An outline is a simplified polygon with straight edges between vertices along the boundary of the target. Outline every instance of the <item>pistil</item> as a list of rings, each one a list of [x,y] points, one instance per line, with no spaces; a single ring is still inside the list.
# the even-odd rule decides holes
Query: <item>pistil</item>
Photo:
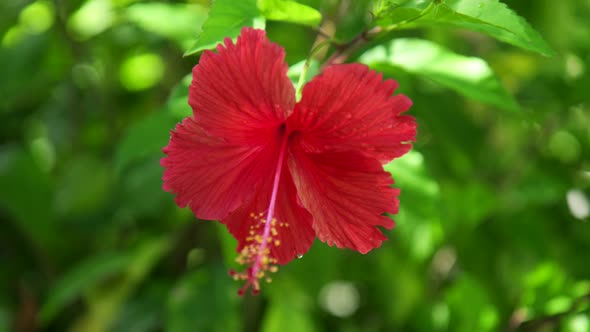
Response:
[[[263,214],[257,215],[253,213],[250,216],[257,222],[262,222],[250,227],[250,236],[246,238],[246,241],[251,243],[244,247],[237,260],[242,264],[253,264],[245,270],[247,271],[240,272],[230,271],[230,274],[237,280],[245,280],[246,282],[242,288],[238,291],[238,295],[243,295],[251,286],[253,294],[257,294],[260,289],[259,279],[265,277],[265,272],[276,272],[279,268],[275,265],[278,261],[274,258],[270,257],[270,245],[280,246],[280,240],[276,238],[278,233],[276,227],[278,223],[275,217],[275,209],[281,175],[287,147],[287,143],[289,135],[283,132],[283,136],[275,170],[270,201],[267,211],[266,218],[262,219]],[[284,225],[288,227],[288,223],[280,223],[281,228]],[[261,224],[263,225],[262,234],[259,234]],[[267,275],[265,280],[270,281],[270,279]]]

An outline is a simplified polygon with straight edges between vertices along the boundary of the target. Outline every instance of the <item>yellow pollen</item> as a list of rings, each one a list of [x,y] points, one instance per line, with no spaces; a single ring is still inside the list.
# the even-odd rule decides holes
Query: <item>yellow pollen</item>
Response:
[[[273,280],[269,277],[269,273],[276,273],[278,270],[278,260],[271,256],[272,252],[271,247],[276,248],[282,243],[278,237],[279,233],[277,229],[276,225],[283,227],[287,223],[280,222],[275,218],[270,219],[270,224],[266,224],[267,219],[263,218],[263,213],[256,214],[250,213],[250,217],[254,220],[248,227],[248,231],[244,245],[235,261],[240,264],[250,266],[242,272],[230,271],[232,278],[237,281],[247,281],[243,288],[244,289],[250,285],[255,293],[260,289],[259,281],[264,279],[267,283]]]

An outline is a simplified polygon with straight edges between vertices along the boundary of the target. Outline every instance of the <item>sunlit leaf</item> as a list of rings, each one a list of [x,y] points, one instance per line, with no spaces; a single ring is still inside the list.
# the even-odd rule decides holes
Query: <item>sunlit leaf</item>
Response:
[[[400,241],[407,245],[412,256],[420,260],[428,258],[436,248],[443,236],[441,227],[439,223],[440,210],[438,206],[440,199],[440,189],[438,184],[427,171],[423,155],[414,149],[402,157],[395,160],[384,166],[385,171],[389,172],[395,180],[395,187],[400,188],[400,212],[393,217],[399,227],[395,229],[403,234]]]
[[[207,16],[207,9],[199,5],[175,3],[151,2],[153,3],[140,3],[134,4],[124,9],[128,20],[147,30],[176,41],[179,45],[185,49],[189,47],[194,38],[198,33]]]
[[[269,20],[283,21],[288,22],[312,26],[316,26],[320,24],[322,17],[320,12],[313,8],[293,1],[285,0],[257,0],[258,7],[263,16]]]
[[[242,27],[246,26],[253,25],[256,18],[260,16],[259,10],[256,5],[256,0],[245,0],[241,1],[225,0],[215,0],[210,10],[207,18],[202,27],[202,30],[196,42],[184,55],[188,55],[199,52],[203,50],[213,48],[226,37],[233,38],[238,35]]]
[[[412,28],[426,26],[446,26],[472,30],[486,34],[497,39],[528,50],[548,56],[552,56],[554,52],[538,33],[521,17],[503,3],[497,0],[464,0],[428,1],[413,0],[404,2],[400,5],[396,5],[394,1],[389,1],[390,5],[378,12],[376,24],[387,29],[394,28]]]
[[[474,57],[468,57],[457,54],[443,47],[429,41],[417,39],[396,39],[386,46],[378,46],[369,50],[361,56],[361,61],[385,71],[403,70],[457,91],[467,97],[511,111],[518,110],[519,106],[503,87],[486,62],[482,59]]]

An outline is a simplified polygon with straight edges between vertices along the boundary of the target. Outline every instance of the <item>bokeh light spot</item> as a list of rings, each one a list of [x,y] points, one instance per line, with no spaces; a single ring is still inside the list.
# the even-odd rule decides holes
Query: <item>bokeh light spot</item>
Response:
[[[120,69],[119,75],[121,83],[127,90],[134,91],[144,90],[152,87],[157,84],[164,74],[164,64],[161,58],[157,54],[148,53],[129,57],[124,61]]]
[[[356,287],[351,282],[341,281],[335,281],[324,286],[320,292],[319,299],[321,305],[323,309],[337,317],[346,317],[350,316],[356,312],[359,306],[359,302],[360,296]]]
[[[571,306],[572,302],[571,298],[564,296],[558,296],[548,301],[545,306],[545,313],[550,315],[557,314],[567,311]]]
[[[552,135],[549,142],[549,150],[551,154],[558,159],[565,163],[573,162],[577,160],[581,152],[581,147],[579,142],[576,137],[569,132],[564,130],[559,130]]]
[[[68,28],[78,37],[83,40],[87,39],[100,33],[110,27],[113,21],[113,14],[110,1],[108,0],[91,0],[86,3],[72,15],[68,23]]]
[[[24,31],[23,30],[19,25],[16,25],[7,30],[3,37],[2,42],[2,46],[8,48],[15,46],[22,39],[24,35]]]
[[[584,219],[590,216],[590,203],[588,199],[584,193],[580,190],[576,189],[572,189],[567,192],[566,197],[567,204],[570,211],[573,216],[578,219]]]
[[[48,1],[38,1],[31,4],[22,10],[19,17],[20,24],[28,33],[38,34],[46,31],[53,25],[54,19],[54,6]]]
[[[579,314],[574,316],[567,322],[566,329],[567,332],[585,332],[590,331],[590,320],[588,316],[583,314]]]
[[[579,57],[572,53],[570,53],[565,55],[564,59],[565,61],[565,74],[566,78],[574,80],[580,77],[584,74],[585,70],[585,65],[583,61]]]

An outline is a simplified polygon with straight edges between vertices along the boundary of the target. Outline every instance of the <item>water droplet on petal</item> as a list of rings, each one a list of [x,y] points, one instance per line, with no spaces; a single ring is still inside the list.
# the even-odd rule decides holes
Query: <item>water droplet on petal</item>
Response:
[[[344,114],[344,115],[346,119],[351,119],[352,118],[352,114],[348,112]]]
[[[297,254],[297,258],[299,259],[303,258],[303,254]]]

